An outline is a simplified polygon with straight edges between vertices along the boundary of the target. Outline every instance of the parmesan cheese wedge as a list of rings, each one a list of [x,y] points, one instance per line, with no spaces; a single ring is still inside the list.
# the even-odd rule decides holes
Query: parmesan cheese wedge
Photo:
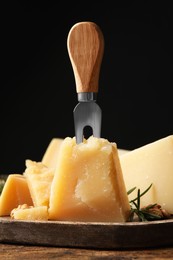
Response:
[[[25,203],[31,206],[33,205],[33,201],[32,201],[30,193],[26,179],[23,175],[17,174],[11,174],[9,175],[8,175],[7,179],[3,188],[2,193],[0,197],[0,216],[3,216],[10,215],[11,210],[14,208],[18,207],[19,204],[25,204]]]
[[[39,206],[49,206],[49,204],[50,190],[54,174],[54,169],[46,167],[42,162],[37,162],[30,160],[26,160],[26,168],[23,174],[26,178],[30,192],[33,202],[34,206],[38,207]]]
[[[120,156],[120,160],[127,191],[134,187],[140,188],[141,193],[148,188],[150,184],[153,184],[151,188],[145,195],[141,197],[141,207],[145,206],[149,204],[160,204],[162,208],[173,214],[173,134],[143,146]],[[136,198],[137,193],[135,194],[134,192],[129,195],[129,200]]]
[[[60,151],[54,177],[51,188],[49,211],[49,219],[53,220],[74,221],[80,221],[113,222],[126,222],[129,216],[130,207],[122,173],[118,155],[117,147],[115,143],[111,143],[107,140],[102,138],[98,138],[91,136],[82,143],[76,144],[75,138],[66,137],[61,145]]]
[[[60,147],[62,143],[63,139],[61,138],[53,138],[49,144],[44,154],[42,159],[42,163],[48,167],[52,168],[56,167],[56,164],[58,159]]]

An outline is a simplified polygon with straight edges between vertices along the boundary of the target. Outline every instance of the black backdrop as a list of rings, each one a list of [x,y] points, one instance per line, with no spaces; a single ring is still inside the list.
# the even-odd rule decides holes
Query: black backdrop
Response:
[[[77,103],[75,84],[73,73],[66,46],[68,32],[76,22],[85,21],[93,21],[99,25],[104,35],[105,41],[105,49],[100,73],[99,90],[97,102],[102,109],[103,116],[102,125],[102,137],[116,142],[119,148],[133,149],[171,134],[173,134],[173,106],[172,89],[173,85],[172,78],[173,71],[172,60],[173,33],[171,21],[171,5],[166,1],[159,3],[155,1],[127,1],[128,5],[120,1],[122,6],[106,1],[81,1],[77,1],[41,4],[30,1],[14,1],[10,4],[7,0],[6,5],[1,6],[2,17],[1,26],[1,65],[0,124],[0,174],[21,173],[25,167],[25,159],[40,160],[52,138],[57,137],[63,138],[67,136],[74,136],[73,109]]]

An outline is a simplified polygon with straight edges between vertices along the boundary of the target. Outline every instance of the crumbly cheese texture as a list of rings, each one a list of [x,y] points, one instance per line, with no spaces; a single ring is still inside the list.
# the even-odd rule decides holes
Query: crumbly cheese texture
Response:
[[[42,158],[42,160],[41,162],[48,167],[52,168],[56,168],[56,166],[58,159],[61,145],[64,139],[62,138],[53,138],[50,142]],[[129,151],[122,149],[118,149],[118,154],[120,155],[124,154]]]
[[[13,208],[16,208],[19,204],[23,204],[25,203],[31,206],[33,205],[33,202],[31,196],[26,179],[23,175],[19,174],[10,174],[8,176],[3,189],[2,193],[0,197],[0,216],[8,216]]]
[[[136,149],[121,156],[120,155],[120,160],[127,191],[134,187],[139,188],[141,192],[148,188],[150,184],[153,184],[151,188],[145,195],[141,197],[141,207],[151,204],[157,203],[161,205],[163,209],[167,210],[169,213],[173,214],[173,134]],[[134,192],[129,195],[129,201],[137,196]]]
[[[110,143],[107,139],[101,138],[96,138],[92,136],[82,143],[76,145],[75,137],[73,138],[68,137],[64,139],[61,148],[54,177],[51,188],[49,211],[49,219],[55,220],[74,221],[83,221],[88,222],[92,221],[101,222],[126,222],[129,216],[130,207],[123,177],[119,160],[116,143]]]
[[[12,219],[23,220],[36,220],[40,221],[44,220],[44,221],[48,220],[48,210],[46,206],[41,206],[37,207],[29,206],[26,204],[22,204],[24,205],[19,205],[18,207],[13,209],[10,214],[10,215]]]
[[[31,195],[34,205],[35,206],[49,206],[49,204],[50,190],[54,174],[54,169],[50,168],[46,166],[41,162],[37,162],[30,160],[26,160],[26,168],[24,172],[24,176],[26,177],[28,185]]]

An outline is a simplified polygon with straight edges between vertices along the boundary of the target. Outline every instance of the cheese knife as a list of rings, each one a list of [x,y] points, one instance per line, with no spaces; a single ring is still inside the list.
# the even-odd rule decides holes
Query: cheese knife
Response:
[[[74,122],[76,141],[77,144],[83,142],[84,134],[84,129],[87,125],[92,128],[93,136],[100,138],[101,136],[101,128],[102,112],[100,107],[96,102],[98,91],[100,69],[104,50],[104,39],[103,34],[99,26],[95,22],[79,22],[73,25],[68,34],[67,41],[67,47],[69,56],[73,70],[75,79],[77,96],[79,103],[75,107],[73,112],[74,118]]]

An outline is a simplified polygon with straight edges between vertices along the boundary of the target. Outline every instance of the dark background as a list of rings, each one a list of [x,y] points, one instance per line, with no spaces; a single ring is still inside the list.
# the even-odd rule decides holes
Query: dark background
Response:
[[[0,121],[0,174],[21,173],[25,167],[25,159],[40,161],[51,139],[55,137],[64,138],[68,136],[74,137],[73,110],[77,102],[75,83],[72,69],[67,50],[67,36],[70,29],[75,23],[82,21],[93,21],[99,25],[104,35],[105,41],[105,47],[100,74],[99,91],[97,102],[102,109],[103,116],[102,125],[102,137],[116,142],[119,148],[133,149],[166,136],[173,134],[173,102],[172,93],[173,85],[172,76],[173,72],[172,55],[173,42],[172,37],[173,33],[171,11],[171,1],[133,1],[121,2],[121,6],[107,1],[76,1],[38,4],[37,1],[14,1],[10,4],[8,0],[5,5],[1,7],[1,68]]]

